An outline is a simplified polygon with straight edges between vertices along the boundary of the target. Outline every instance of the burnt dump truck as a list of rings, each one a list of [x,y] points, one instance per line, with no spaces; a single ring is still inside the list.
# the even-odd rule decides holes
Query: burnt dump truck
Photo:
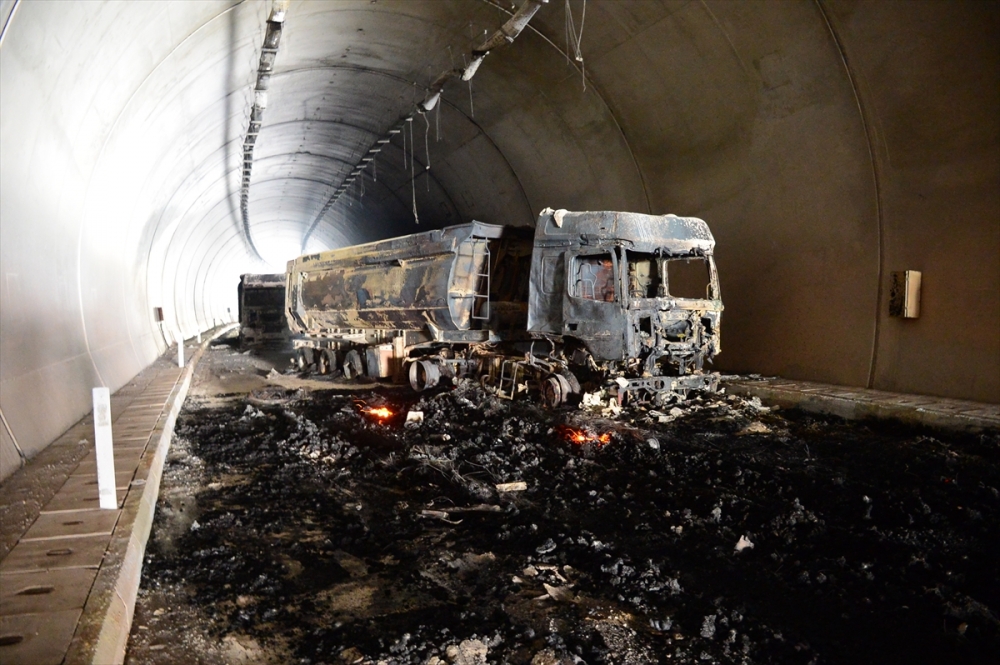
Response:
[[[300,257],[287,264],[286,312],[300,369],[406,380],[418,391],[437,385],[443,377],[477,377],[485,387],[506,399],[535,394],[551,407],[581,399],[582,393],[605,388],[622,400],[627,398],[652,399],[658,403],[694,389],[715,390],[718,376],[704,371],[704,363],[719,353],[722,304],[713,256],[714,239],[702,219],[617,212],[576,212],[544,210],[534,228],[489,225],[479,222]]]
[[[290,337],[285,314],[285,284],[286,276],[282,274],[242,274],[238,287],[238,310],[240,326],[240,346],[245,347],[286,344]]]

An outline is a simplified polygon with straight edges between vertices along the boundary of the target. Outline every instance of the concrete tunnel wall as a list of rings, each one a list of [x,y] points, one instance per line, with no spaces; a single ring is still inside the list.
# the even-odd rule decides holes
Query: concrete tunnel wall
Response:
[[[253,165],[249,204],[251,235],[265,262],[257,261],[244,238],[239,208],[242,149],[269,2],[4,2],[0,3],[0,362],[0,477],[5,477],[90,410],[91,387],[118,389],[177,340],[232,318],[239,273],[283,270],[284,261],[298,254],[477,219],[495,223],[532,224],[541,208],[612,209],[700,216],[713,228],[726,308],[720,369],[992,402],[1000,401],[1000,17],[997,2],[805,0],[782,2],[588,0],[582,41],[583,67],[567,55],[564,2],[548,2],[512,46],[489,54],[470,85],[450,81],[437,111],[414,119],[305,237],[331,195],[372,144],[423,97],[426,86],[445,68],[462,65],[473,45],[510,17],[511,0],[359,0],[290,2]],[[922,313],[916,321],[888,317],[889,272],[906,269],[923,271]],[[579,27],[583,0],[570,0]],[[162,328],[154,320],[153,307],[165,308]]]

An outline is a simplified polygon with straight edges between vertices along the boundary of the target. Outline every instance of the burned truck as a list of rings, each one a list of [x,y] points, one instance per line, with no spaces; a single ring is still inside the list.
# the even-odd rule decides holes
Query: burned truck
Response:
[[[287,344],[290,335],[284,311],[285,291],[285,274],[242,274],[238,287],[238,311],[240,327],[240,346],[247,347]]]
[[[434,387],[445,377],[475,377],[490,391],[506,398],[535,395],[551,407],[580,399],[583,393],[604,388],[621,400],[640,398],[661,402],[692,390],[715,390],[718,378],[704,368],[720,350],[721,296],[713,254],[714,240],[705,222],[697,218],[618,212],[576,212],[544,210],[533,229],[477,222],[300,257],[287,264],[286,312],[300,369],[406,380],[418,391]]]

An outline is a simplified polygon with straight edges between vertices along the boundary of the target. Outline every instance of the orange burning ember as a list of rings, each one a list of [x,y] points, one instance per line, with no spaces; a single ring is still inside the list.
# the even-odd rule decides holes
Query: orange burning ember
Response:
[[[392,416],[393,412],[389,409],[385,407],[363,407],[362,412],[369,414],[380,420],[386,419]]]
[[[598,435],[584,430],[579,430],[563,426],[562,431],[564,438],[572,443],[580,445],[590,442],[596,443],[600,446],[610,443],[610,433],[606,433]]]

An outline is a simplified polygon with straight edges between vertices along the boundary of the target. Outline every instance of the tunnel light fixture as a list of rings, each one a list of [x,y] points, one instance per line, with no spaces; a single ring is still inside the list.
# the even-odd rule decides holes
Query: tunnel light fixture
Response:
[[[244,236],[247,245],[257,259],[263,262],[263,258],[253,241],[250,229],[249,210],[249,189],[252,171],[254,146],[262,125],[263,113],[268,103],[267,91],[280,41],[281,34],[289,0],[273,0],[261,49],[254,92],[254,99],[243,147],[243,163],[241,184],[240,207]]]
[[[426,111],[430,111],[434,109],[439,102],[441,93],[438,91],[428,97],[421,103],[421,107]]]
[[[289,0],[274,0],[272,7],[272,12],[269,20],[279,23],[283,23],[289,4]]]
[[[476,73],[486,54],[484,53],[483,55],[471,61],[462,73],[461,78],[464,81],[470,81]]]

